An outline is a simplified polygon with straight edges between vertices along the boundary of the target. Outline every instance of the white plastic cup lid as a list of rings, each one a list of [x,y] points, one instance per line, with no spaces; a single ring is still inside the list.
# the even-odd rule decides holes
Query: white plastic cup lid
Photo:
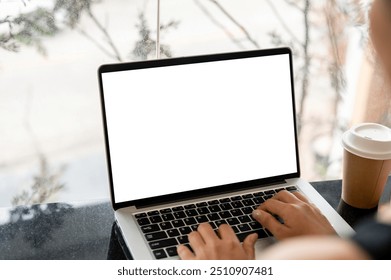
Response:
[[[391,129],[385,126],[379,124],[373,123],[363,123],[354,126],[349,130],[344,133],[342,137],[342,143],[345,149],[351,153],[361,157],[377,160],[386,160],[391,159]]]

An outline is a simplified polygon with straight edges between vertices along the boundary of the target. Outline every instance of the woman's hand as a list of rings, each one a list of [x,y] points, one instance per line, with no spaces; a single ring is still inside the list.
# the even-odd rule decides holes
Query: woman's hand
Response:
[[[306,235],[325,235],[336,234],[333,228],[326,218],[315,205],[311,204],[306,197],[299,192],[292,193],[287,191],[281,191],[272,198],[264,202],[253,212],[253,217],[274,235],[278,239],[284,239],[290,237]],[[212,259],[216,260],[221,259],[254,259],[255,255],[254,245],[257,239],[257,234],[249,234],[241,245],[233,230],[229,225],[223,224],[218,228],[218,236],[208,223],[204,223],[199,226],[197,231],[194,231],[189,234],[189,241],[193,252],[187,247],[183,245],[178,246],[178,254],[181,259],[189,260]]]
[[[194,231],[189,234],[189,241],[192,248],[193,252],[187,247],[183,245],[178,246],[177,251],[180,258],[184,260],[200,260],[211,259],[216,260],[239,259],[247,260],[256,258],[255,257],[254,245],[257,239],[257,234],[251,234],[244,239],[243,244],[240,243],[233,230],[229,225],[225,224],[221,225],[218,230],[218,236],[207,222],[199,225],[197,231]]]
[[[294,192],[292,193],[284,190],[278,193],[260,205],[253,213],[253,217],[273,234],[279,240],[294,236],[311,235],[335,234],[335,231],[329,222],[316,206],[309,202],[305,196],[299,192]]]

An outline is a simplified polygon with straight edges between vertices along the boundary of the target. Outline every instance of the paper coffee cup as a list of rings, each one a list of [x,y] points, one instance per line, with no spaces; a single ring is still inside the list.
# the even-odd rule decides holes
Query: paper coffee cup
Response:
[[[365,123],[354,126],[343,134],[342,141],[344,149],[343,166],[342,200],[353,207],[367,209],[373,208],[377,206],[387,180],[391,170],[391,129],[383,125],[372,123]]]

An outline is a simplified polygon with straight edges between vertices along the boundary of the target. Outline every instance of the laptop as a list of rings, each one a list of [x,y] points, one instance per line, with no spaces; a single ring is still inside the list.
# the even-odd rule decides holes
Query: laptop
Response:
[[[352,234],[352,229],[315,190],[309,183],[300,178],[300,166],[295,114],[295,104],[292,54],[290,48],[278,48],[134,62],[102,65],[98,71],[111,199],[116,221],[129,251],[134,259],[177,259],[176,248],[179,244],[188,244],[188,233],[197,229],[198,223],[207,222],[215,229],[223,223],[231,224],[241,241],[248,233],[257,232],[260,237],[256,244],[256,255],[275,241],[272,234],[252,219],[251,212],[261,203],[281,190],[300,191],[319,207],[341,236]]]

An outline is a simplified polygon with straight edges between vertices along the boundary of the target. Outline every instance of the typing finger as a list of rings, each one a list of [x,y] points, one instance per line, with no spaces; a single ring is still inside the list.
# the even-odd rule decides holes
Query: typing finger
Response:
[[[218,240],[218,237],[209,223],[203,223],[199,225],[197,230],[200,235],[205,243],[213,242]]]
[[[256,221],[257,221],[263,226],[267,229],[278,239],[282,239],[285,235],[286,230],[286,226],[280,223],[274,216],[267,212],[259,209],[255,210],[252,215]]]
[[[195,255],[194,254],[189,248],[184,245],[179,245],[177,248],[177,252],[179,257],[183,260],[193,260],[195,259]]]
[[[287,202],[285,202],[276,198],[272,198],[274,199],[269,199],[267,200],[258,207],[258,209],[262,210],[274,215],[278,216],[282,218],[286,215],[283,214],[287,211],[287,205],[289,205],[289,203]]]
[[[220,238],[222,239],[229,240],[237,241],[239,244],[239,241],[235,233],[231,227],[232,226],[230,226],[226,224],[222,224],[219,228],[218,230]]]
[[[298,191],[293,192],[291,193],[297,197],[297,198],[306,203],[310,203],[310,202],[306,196],[300,192]]]
[[[289,192],[289,191],[284,190],[279,192],[275,195],[274,195],[272,199],[276,199],[283,202],[288,203],[304,202],[308,203],[308,200],[304,195],[297,191],[293,192]]]
[[[188,236],[189,242],[191,246],[193,249],[194,251],[194,248],[199,248],[203,246],[205,246],[205,242],[201,234],[197,231],[192,231]]]

